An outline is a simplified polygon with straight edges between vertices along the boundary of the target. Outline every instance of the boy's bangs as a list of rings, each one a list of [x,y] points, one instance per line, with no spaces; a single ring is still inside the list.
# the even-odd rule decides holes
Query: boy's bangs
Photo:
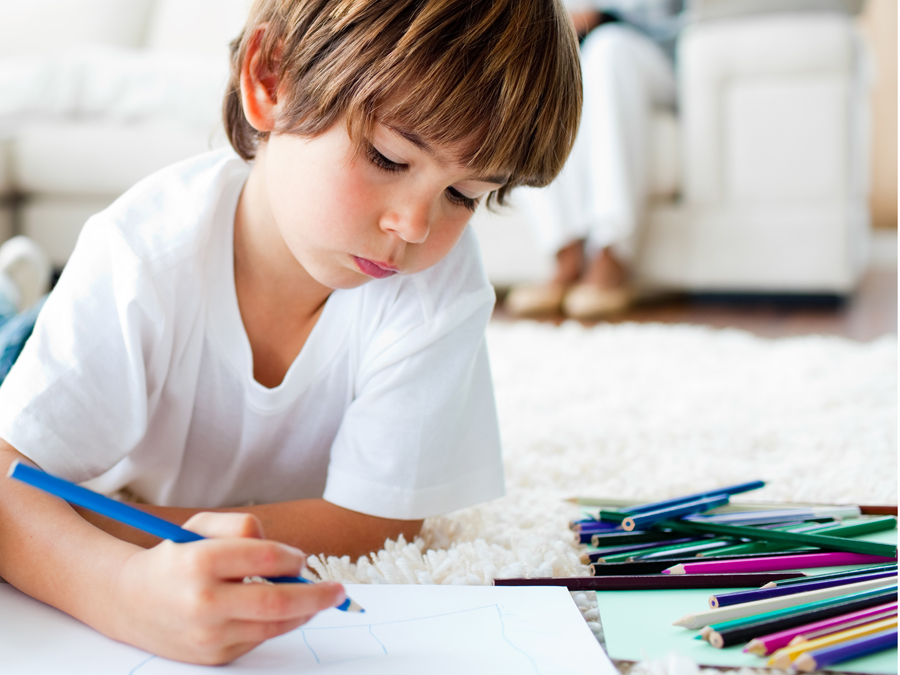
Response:
[[[459,149],[455,160],[485,176],[509,175],[508,183],[495,196],[500,204],[510,189],[518,185],[544,186],[560,171],[573,143],[580,115],[581,86],[576,43],[565,14],[553,11],[554,2],[497,1],[481,16],[474,16],[470,4],[469,22],[455,16],[456,27],[448,31],[447,18],[420,12],[394,49],[373,70],[346,110],[351,128],[365,133],[376,121],[387,122],[413,132],[437,146]],[[532,10],[544,8],[546,16],[537,16],[525,10],[529,5]],[[435,40],[434,35],[454,36],[446,40]]]

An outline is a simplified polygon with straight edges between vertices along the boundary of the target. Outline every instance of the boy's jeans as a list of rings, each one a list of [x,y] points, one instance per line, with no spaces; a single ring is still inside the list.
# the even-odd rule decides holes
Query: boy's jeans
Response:
[[[31,307],[21,313],[17,313],[15,306],[5,295],[0,294],[0,384],[4,380],[21,352],[25,343],[32,333],[37,317],[44,303],[46,296]]]

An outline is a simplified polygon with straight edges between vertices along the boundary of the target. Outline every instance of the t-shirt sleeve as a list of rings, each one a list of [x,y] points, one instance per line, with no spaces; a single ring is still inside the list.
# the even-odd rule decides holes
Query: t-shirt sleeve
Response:
[[[155,386],[145,365],[158,357],[166,322],[161,319],[154,292],[130,248],[101,215],[89,220],[57,286],[46,301],[30,339],[0,389],[0,436],[47,471],[80,483],[100,475],[125,456],[146,432],[148,401]]]
[[[386,342],[383,332],[362,362],[356,395],[347,410],[333,445],[324,499],[352,510],[384,518],[419,519],[444,513],[503,495],[504,489],[503,472],[497,416],[484,332],[493,307],[494,295],[489,285],[462,296],[427,320]]]

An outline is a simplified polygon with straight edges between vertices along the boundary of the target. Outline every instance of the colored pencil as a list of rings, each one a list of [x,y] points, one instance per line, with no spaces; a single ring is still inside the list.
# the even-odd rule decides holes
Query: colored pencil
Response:
[[[719,632],[727,632],[736,628],[749,627],[764,623],[767,624],[783,618],[801,615],[805,622],[795,622],[785,626],[764,626],[768,631],[777,632],[797,626],[801,626],[827,619],[857,612],[873,607],[877,607],[896,601],[896,597],[891,595],[891,587],[886,590],[880,589],[829,599],[747,617],[712,624],[711,628]],[[817,610],[837,607],[843,611],[829,614],[823,616],[813,615]],[[770,635],[770,632],[763,631],[751,637]],[[867,601],[855,607],[858,601]]]
[[[516,579],[495,579],[493,583],[498,586],[564,586],[571,591],[587,590],[602,591],[635,590],[688,589],[721,588],[751,588],[772,577],[768,574],[687,575],[678,577],[668,575],[618,575],[594,577],[573,577]]]
[[[807,508],[812,508],[828,506],[841,506],[843,505],[799,502],[781,502],[777,503],[761,502],[742,503],[732,501],[729,505],[721,507],[715,511],[723,513],[744,511],[754,509],[783,509],[788,507]],[[608,497],[598,497],[576,496],[564,500],[585,507],[595,508],[600,507],[608,507],[626,510],[642,504],[639,500]],[[862,505],[861,503],[858,507],[863,515],[898,515],[898,505]]]
[[[630,550],[654,550],[662,546],[667,546],[676,543],[693,543],[706,540],[709,538],[687,537],[683,537],[675,539],[670,538],[664,541],[651,541],[617,544],[610,544],[609,540],[595,536],[590,543],[593,547],[607,550],[607,552],[612,553],[612,549],[617,549],[622,552]]]
[[[790,641],[790,645],[807,643],[822,637],[876,621],[892,618],[896,619],[898,615],[896,606],[892,609],[873,614],[864,618],[859,618],[852,620],[846,620],[846,615],[843,621],[830,627],[810,631],[808,630],[798,634]]]
[[[712,542],[707,539],[690,538],[673,540],[664,545],[658,544],[649,547],[616,553],[609,553],[599,558],[596,562],[625,562],[629,560],[643,560],[648,554],[660,554],[652,557],[669,558],[676,556],[681,557],[694,555],[696,547],[712,546],[721,545],[721,542]],[[683,553],[684,547],[688,547],[687,551]]]
[[[638,514],[656,511],[688,502],[693,502],[701,499],[725,495],[731,495],[743,493],[764,487],[765,483],[760,480],[756,480],[739,484],[669,499],[656,502],[641,504],[619,510],[625,511],[629,514]]]
[[[772,509],[730,513],[702,514],[691,515],[683,518],[690,522],[730,524],[737,525],[754,525],[792,521],[797,522],[806,522],[816,520],[837,520],[849,518],[857,518],[862,514],[858,506],[843,506],[841,507],[825,507],[809,509],[790,509],[776,510]]]
[[[15,460],[11,465],[7,475],[77,505],[155,536],[178,543],[186,543],[205,539],[205,537],[133,507],[125,503],[116,501],[105,496]],[[275,583],[316,583],[302,577],[286,576],[264,578],[268,581]],[[354,612],[366,611],[356,602],[348,598],[337,609]]]
[[[770,556],[751,558],[740,560],[713,560],[678,564],[662,572],[676,574],[734,572],[752,572],[837,566],[874,564],[882,562],[890,562],[894,559],[884,557],[849,553],[830,552],[828,553],[810,553],[776,557]]]
[[[716,524],[697,523],[678,520],[664,520],[652,525],[657,529],[669,529],[675,532],[689,534],[708,533],[755,540],[788,542],[797,546],[809,545],[828,550],[879,556],[892,559],[897,559],[897,544],[887,544],[816,534],[786,532],[769,529]]]
[[[834,588],[830,588],[744,603],[687,615],[675,621],[673,625],[696,629],[706,625],[748,617],[768,612],[790,608],[815,602],[885,588],[898,587],[891,579],[880,579]]]
[[[845,524],[838,522],[823,523],[787,530],[793,532],[815,532],[837,537],[853,537],[896,528],[896,518],[887,517],[870,519]],[[789,543],[783,542],[767,542],[757,541],[733,546],[727,550],[728,553],[743,553],[790,550],[797,547]]]
[[[834,579],[881,572],[897,572],[898,568],[897,562],[878,565],[844,570],[811,576],[801,579],[793,579],[776,582],[772,582],[763,586],[762,588],[780,587],[789,585],[802,584],[807,581],[816,582],[827,579]]]
[[[861,575],[826,579],[816,582],[812,581],[807,584],[770,588],[760,588],[752,590],[718,594],[709,597],[710,608],[714,609],[764,599],[841,586],[846,586],[866,581],[872,581],[880,579],[893,579],[896,584],[897,576],[897,571],[890,571]]]
[[[675,537],[679,537],[681,535],[674,535],[670,533],[650,530],[636,530],[631,532],[617,531],[611,532],[595,533],[592,538],[591,545],[597,547],[601,547],[613,545],[626,545],[636,543],[658,543],[670,541]]]
[[[840,616],[895,600],[897,596],[897,587],[893,586],[841,597],[833,598],[741,619],[734,622],[726,622],[730,625],[713,625],[709,637],[710,644],[719,648],[732,646],[762,636],[830,618]]]
[[[679,563],[691,563],[699,561],[696,556],[681,556],[666,559],[647,561],[633,561],[614,563],[593,562],[591,566],[592,574],[602,575],[609,574],[656,574]],[[739,555],[711,556],[702,560],[709,562],[720,560],[744,560],[757,559],[758,556],[751,554],[737,554]],[[781,557],[797,555],[793,552],[778,552],[766,557]],[[591,557],[596,554],[587,554]]]
[[[745,647],[744,651],[760,655],[767,655],[791,643],[797,638],[808,635],[814,638],[823,635],[870,622],[898,615],[898,605],[896,601],[810,623],[804,624],[788,629],[753,638]]]
[[[631,531],[640,528],[646,528],[664,520],[674,518],[679,518],[686,515],[705,512],[728,503],[729,495],[717,495],[684,502],[655,510],[629,514],[621,522],[622,528],[626,531]]]
[[[793,663],[793,667],[804,672],[812,672],[839,663],[872,653],[897,647],[898,637],[898,630],[895,628],[837,645],[805,653],[797,658]]]
[[[845,642],[893,628],[898,626],[897,616],[885,619],[842,631],[810,641],[785,647],[773,653],[767,663],[768,666],[784,669],[790,667],[792,662],[801,654]]]

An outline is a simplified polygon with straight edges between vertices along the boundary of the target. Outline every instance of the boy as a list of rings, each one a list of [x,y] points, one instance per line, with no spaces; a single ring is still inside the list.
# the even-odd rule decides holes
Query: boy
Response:
[[[0,486],[0,575],[30,595],[64,610],[107,635],[164,656],[199,663],[225,663],[344,599],[341,585],[241,584],[244,577],[298,574],[305,550],[357,555],[376,549],[388,538],[416,536],[424,518],[499,496],[503,489],[498,433],[483,333],[494,301],[467,223],[478,202],[494,195],[499,202],[514,185],[545,185],[559,171],[572,145],[581,105],[576,39],[563,11],[554,0],[258,0],[233,54],[233,73],[225,103],[226,128],[235,151],[209,153],[150,176],[88,223],[21,356],[0,391],[0,472],[18,457],[105,493],[128,490],[154,513],[212,538],[189,544],[161,543],[7,480]]]

